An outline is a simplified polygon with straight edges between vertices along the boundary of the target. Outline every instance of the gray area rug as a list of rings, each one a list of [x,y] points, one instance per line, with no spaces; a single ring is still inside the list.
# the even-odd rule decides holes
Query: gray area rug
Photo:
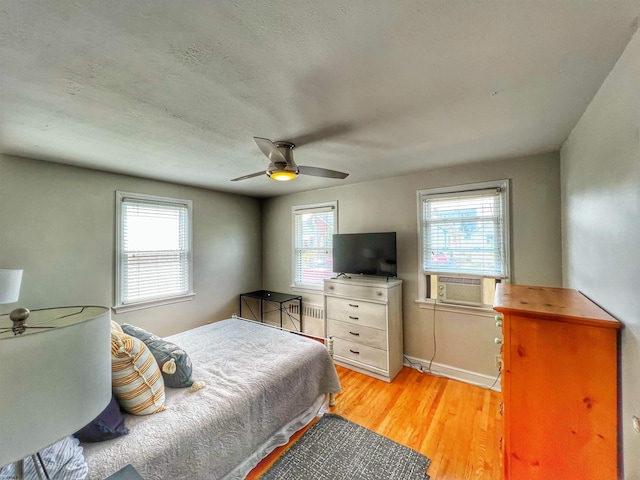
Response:
[[[288,449],[260,479],[267,480],[339,480],[346,479],[369,480],[428,480],[427,469],[431,460],[423,455],[337,415],[325,414],[320,420],[306,431],[301,438]]]

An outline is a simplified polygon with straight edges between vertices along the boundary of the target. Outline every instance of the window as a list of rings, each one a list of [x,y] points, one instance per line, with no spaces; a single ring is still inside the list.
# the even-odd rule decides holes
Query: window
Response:
[[[508,180],[418,191],[421,254],[420,277],[420,298],[435,298],[435,287],[438,275],[472,277],[482,279],[483,286],[492,285],[484,297],[484,303],[490,303],[496,280],[509,279],[509,251]]]
[[[124,311],[187,300],[193,297],[192,282],[191,220],[192,201],[181,200],[122,192],[117,192],[116,199],[117,225],[116,284],[116,311]]]
[[[294,206],[292,210],[293,236],[293,287],[299,287],[317,289],[323,289],[323,279],[331,276],[333,272],[332,243],[332,235],[337,232],[337,202],[328,202],[330,203],[301,206]]]

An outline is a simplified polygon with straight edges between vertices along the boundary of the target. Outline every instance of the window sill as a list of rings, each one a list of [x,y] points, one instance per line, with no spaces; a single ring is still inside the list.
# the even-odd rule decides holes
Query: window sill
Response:
[[[304,286],[290,285],[290,287],[293,291],[305,293],[318,294],[322,294],[323,290],[324,290],[322,286],[315,287],[311,286]]]
[[[485,306],[481,307],[447,303],[430,299],[423,299],[416,299],[415,301],[420,309],[425,309],[443,311],[447,311],[457,313],[472,314],[487,315],[492,317],[495,315],[495,311],[489,306]]]
[[[132,304],[112,306],[112,310],[117,314],[122,313],[149,308],[171,304],[183,302],[190,301],[196,296],[195,292],[190,294],[184,295],[176,297],[166,298],[143,302]]]

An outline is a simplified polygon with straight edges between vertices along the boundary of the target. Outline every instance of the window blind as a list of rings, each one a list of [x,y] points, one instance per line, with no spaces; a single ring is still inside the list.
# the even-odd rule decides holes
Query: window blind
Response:
[[[176,203],[127,197],[123,197],[121,207],[120,267],[120,302],[123,305],[190,294],[190,246],[189,203]]]
[[[294,211],[294,285],[299,286],[322,287],[324,278],[330,277],[333,272],[332,236],[335,231],[335,209],[332,205],[314,208],[298,209]]]
[[[504,278],[507,271],[504,234],[505,228],[502,195],[501,189],[490,189],[486,190],[427,195],[423,196],[422,204],[423,250],[423,271],[428,274],[451,273]]]

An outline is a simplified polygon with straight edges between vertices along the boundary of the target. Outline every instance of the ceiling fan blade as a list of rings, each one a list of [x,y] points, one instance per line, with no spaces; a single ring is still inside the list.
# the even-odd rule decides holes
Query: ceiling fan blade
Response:
[[[235,178],[230,181],[239,181],[255,177],[263,175],[266,175],[266,173],[263,169],[263,171],[257,172],[243,176],[236,178]]]
[[[271,140],[265,138],[257,137],[253,137],[256,143],[260,149],[269,159],[273,163],[286,163],[287,161],[283,154],[279,151],[277,147]]]
[[[304,132],[301,133],[292,137],[291,136],[287,137],[289,141],[299,147],[309,144],[345,135],[355,130],[355,128],[352,124],[344,123],[338,123],[330,125],[325,125],[324,127]]]
[[[301,174],[319,177],[340,179],[344,179],[350,174],[346,173],[323,168],[316,167],[302,166],[298,166],[299,170]]]

